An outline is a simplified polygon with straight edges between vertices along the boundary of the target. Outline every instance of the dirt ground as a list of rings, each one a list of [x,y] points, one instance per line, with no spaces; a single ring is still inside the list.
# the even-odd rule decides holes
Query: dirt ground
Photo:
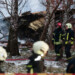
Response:
[[[56,59],[54,50],[50,51],[49,50],[47,57],[45,57],[44,62],[44,64],[46,67],[45,73],[66,73],[66,67],[68,63],[64,61],[66,59],[65,56],[65,52],[63,55],[63,59],[62,57],[63,60],[59,61],[55,61],[55,57]],[[2,63],[1,67],[4,72],[5,70],[5,73],[26,73],[27,69],[26,71],[26,64],[30,61],[28,60],[15,60],[17,61],[11,60],[13,61],[9,60],[10,61],[7,60],[6,61]],[[9,54],[8,52],[8,58],[7,59],[23,59],[27,58],[32,54],[30,49],[29,51],[27,48],[23,48],[19,50],[19,51],[21,55],[22,56],[12,56],[12,58]],[[72,53],[73,56],[75,53],[73,52]]]

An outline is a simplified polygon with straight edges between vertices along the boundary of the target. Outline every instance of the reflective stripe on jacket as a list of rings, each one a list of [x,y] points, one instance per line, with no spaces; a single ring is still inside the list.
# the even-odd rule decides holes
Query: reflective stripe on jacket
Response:
[[[64,35],[64,31],[60,28],[59,28],[55,29],[55,31],[53,32],[53,36],[52,41],[55,45],[59,45],[63,43],[62,42]]]
[[[67,31],[66,29],[65,37],[64,38],[66,46],[68,44],[74,45],[72,44],[74,44],[74,31],[70,29],[68,29]]]

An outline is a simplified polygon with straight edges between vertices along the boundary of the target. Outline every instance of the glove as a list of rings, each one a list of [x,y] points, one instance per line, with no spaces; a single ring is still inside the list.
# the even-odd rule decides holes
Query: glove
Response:
[[[43,54],[41,54],[41,55],[34,59],[34,61],[38,61],[42,59],[41,58],[45,55]]]
[[[38,57],[33,60],[35,61],[40,61],[41,60],[41,56],[38,56]]]

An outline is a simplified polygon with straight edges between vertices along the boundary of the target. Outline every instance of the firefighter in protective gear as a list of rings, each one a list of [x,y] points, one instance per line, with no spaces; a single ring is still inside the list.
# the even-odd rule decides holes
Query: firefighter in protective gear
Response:
[[[46,56],[47,52],[49,49],[49,48],[48,44],[43,41],[38,41],[34,43],[33,46],[33,52],[32,56],[29,57],[30,62],[27,64],[27,71],[28,69],[27,73],[42,73],[44,68],[43,60],[42,59]]]
[[[57,23],[57,26],[53,33],[52,43],[54,44],[56,56],[56,61],[57,61],[63,57],[62,42],[64,41],[62,41],[64,36],[64,31],[62,29],[62,25],[59,21],[59,23]]]
[[[4,48],[0,46],[0,73],[4,73],[1,69],[1,65],[3,61],[5,61],[7,57],[7,53],[5,49]]]
[[[68,73],[75,73],[75,58],[73,58],[68,64],[66,71]]]
[[[74,31],[72,29],[72,24],[70,23],[66,23],[66,27],[65,25],[66,29],[64,38],[65,44],[65,51],[67,60],[70,60],[72,58],[71,55],[70,51],[71,47],[74,43]]]

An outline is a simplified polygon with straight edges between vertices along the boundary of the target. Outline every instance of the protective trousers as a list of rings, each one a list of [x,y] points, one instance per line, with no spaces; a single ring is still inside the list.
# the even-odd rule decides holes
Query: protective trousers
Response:
[[[55,45],[55,50],[56,54],[60,54],[61,49],[62,45]]]
[[[72,45],[69,44],[65,45],[65,51],[66,57],[67,59],[71,57],[70,48],[71,50],[71,46]]]
[[[57,58],[56,60],[58,60],[58,59],[63,57],[63,54],[62,45],[55,45],[55,50]]]
[[[34,61],[34,62],[27,65],[27,73],[42,73],[43,71],[44,64],[43,61]]]
[[[2,61],[0,61],[0,73],[4,73],[5,72],[1,70],[1,65]]]
[[[39,72],[39,67],[38,66],[36,67],[27,67],[27,73],[39,73],[40,71]]]

